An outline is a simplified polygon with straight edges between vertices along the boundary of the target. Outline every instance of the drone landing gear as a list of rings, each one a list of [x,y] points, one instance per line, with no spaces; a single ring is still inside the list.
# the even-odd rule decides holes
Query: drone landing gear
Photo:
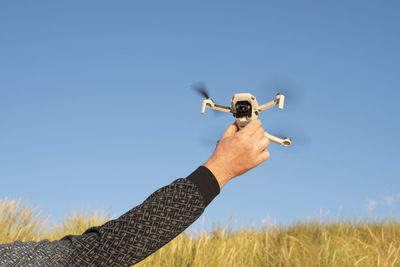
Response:
[[[287,137],[286,137],[283,139],[273,136],[266,132],[264,133],[267,138],[271,141],[278,144],[282,145],[287,146],[291,145],[291,139]]]

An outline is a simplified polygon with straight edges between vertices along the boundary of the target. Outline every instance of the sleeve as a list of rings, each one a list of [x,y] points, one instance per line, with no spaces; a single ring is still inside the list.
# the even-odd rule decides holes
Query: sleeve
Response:
[[[186,178],[177,179],[170,184],[159,189],[148,197],[144,202],[124,214],[115,220],[111,220],[100,226],[90,228],[81,235],[69,235],[57,241],[50,242],[46,240],[39,242],[24,242],[16,241],[10,244],[0,245],[0,265],[7,262],[2,258],[21,261],[25,259],[34,266],[130,266],[137,263],[150,255],[166,244],[182,232],[196,220],[197,220],[209,203],[219,194],[220,190],[218,183],[213,174],[205,166],[201,166]]]

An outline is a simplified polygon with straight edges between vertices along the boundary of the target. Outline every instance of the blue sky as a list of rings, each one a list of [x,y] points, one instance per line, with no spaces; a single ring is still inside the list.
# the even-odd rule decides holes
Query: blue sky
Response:
[[[269,214],[270,222],[284,224],[307,219],[318,214],[320,218],[399,217],[400,210],[399,123],[400,18],[398,14],[400,5],[395,1],[230,1],[1,1],[0,10],[0,198],[21,199],[41,210],[56,222],[75,211],[112,210],[112,216],[116,217],[142,202],[150,193],[180,177],[185,177],[207,160],[213,150],[213,144],[234,119],[229,113],[216,117],[210,112],[200,115],[201,99],[190,87],[194,82],[205,81],[213,98],[218,104],[229,105],[229,98],[236,92],[249,92],[255,95],[260,103],[272,100],[278,88],[289,91],[286,109],[282,111],[276,109],[262,113],[260,118],[265,129],[271,132],[289,133],[293,140],[293,146],[288,148],[270,144],[271,158],[259,167],[228,183],[204,213],[204,228],[209,229],[213,221],[225,224],[232,213],[234,227],[257,224]],[[200,230],[201,218],[190,228]]]

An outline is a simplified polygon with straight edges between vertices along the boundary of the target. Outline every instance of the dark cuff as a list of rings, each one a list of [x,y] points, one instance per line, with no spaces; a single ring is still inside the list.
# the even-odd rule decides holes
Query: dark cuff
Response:
[[[203,166],[198,167],[193,173],[190,174],[187,178],[197,186],[201,194],[202,195],[206,206],[220,193],[220,188],[218,183],[215,177],[211,171],[207,168]]]

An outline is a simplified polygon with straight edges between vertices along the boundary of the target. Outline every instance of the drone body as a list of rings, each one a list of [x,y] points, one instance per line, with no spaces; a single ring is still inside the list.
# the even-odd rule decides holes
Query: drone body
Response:
[[[200,92],[207,98],[202,102],[201,114],[204,114],[206,107],[216,110],[226,112],[231,112],[235,118],[239,130],[246,126],[250,121],[257,119],[261,111],[271,108],[277,105],[279,109],[283,109],[285,97],[283,94],[277,94],[274,100],[259,106],[257,101],[255,97],[249,93],[242,93],[234,94],[231,100],[231,107],[222,106],[214,103],[212,99],[208,97],[208,94],[204,91]],[[271,141],[288,147],[291,143],[291,139],[287,137],[282,139],[269,134],[270,133],[265,132],[265,134],[268,138]]]

